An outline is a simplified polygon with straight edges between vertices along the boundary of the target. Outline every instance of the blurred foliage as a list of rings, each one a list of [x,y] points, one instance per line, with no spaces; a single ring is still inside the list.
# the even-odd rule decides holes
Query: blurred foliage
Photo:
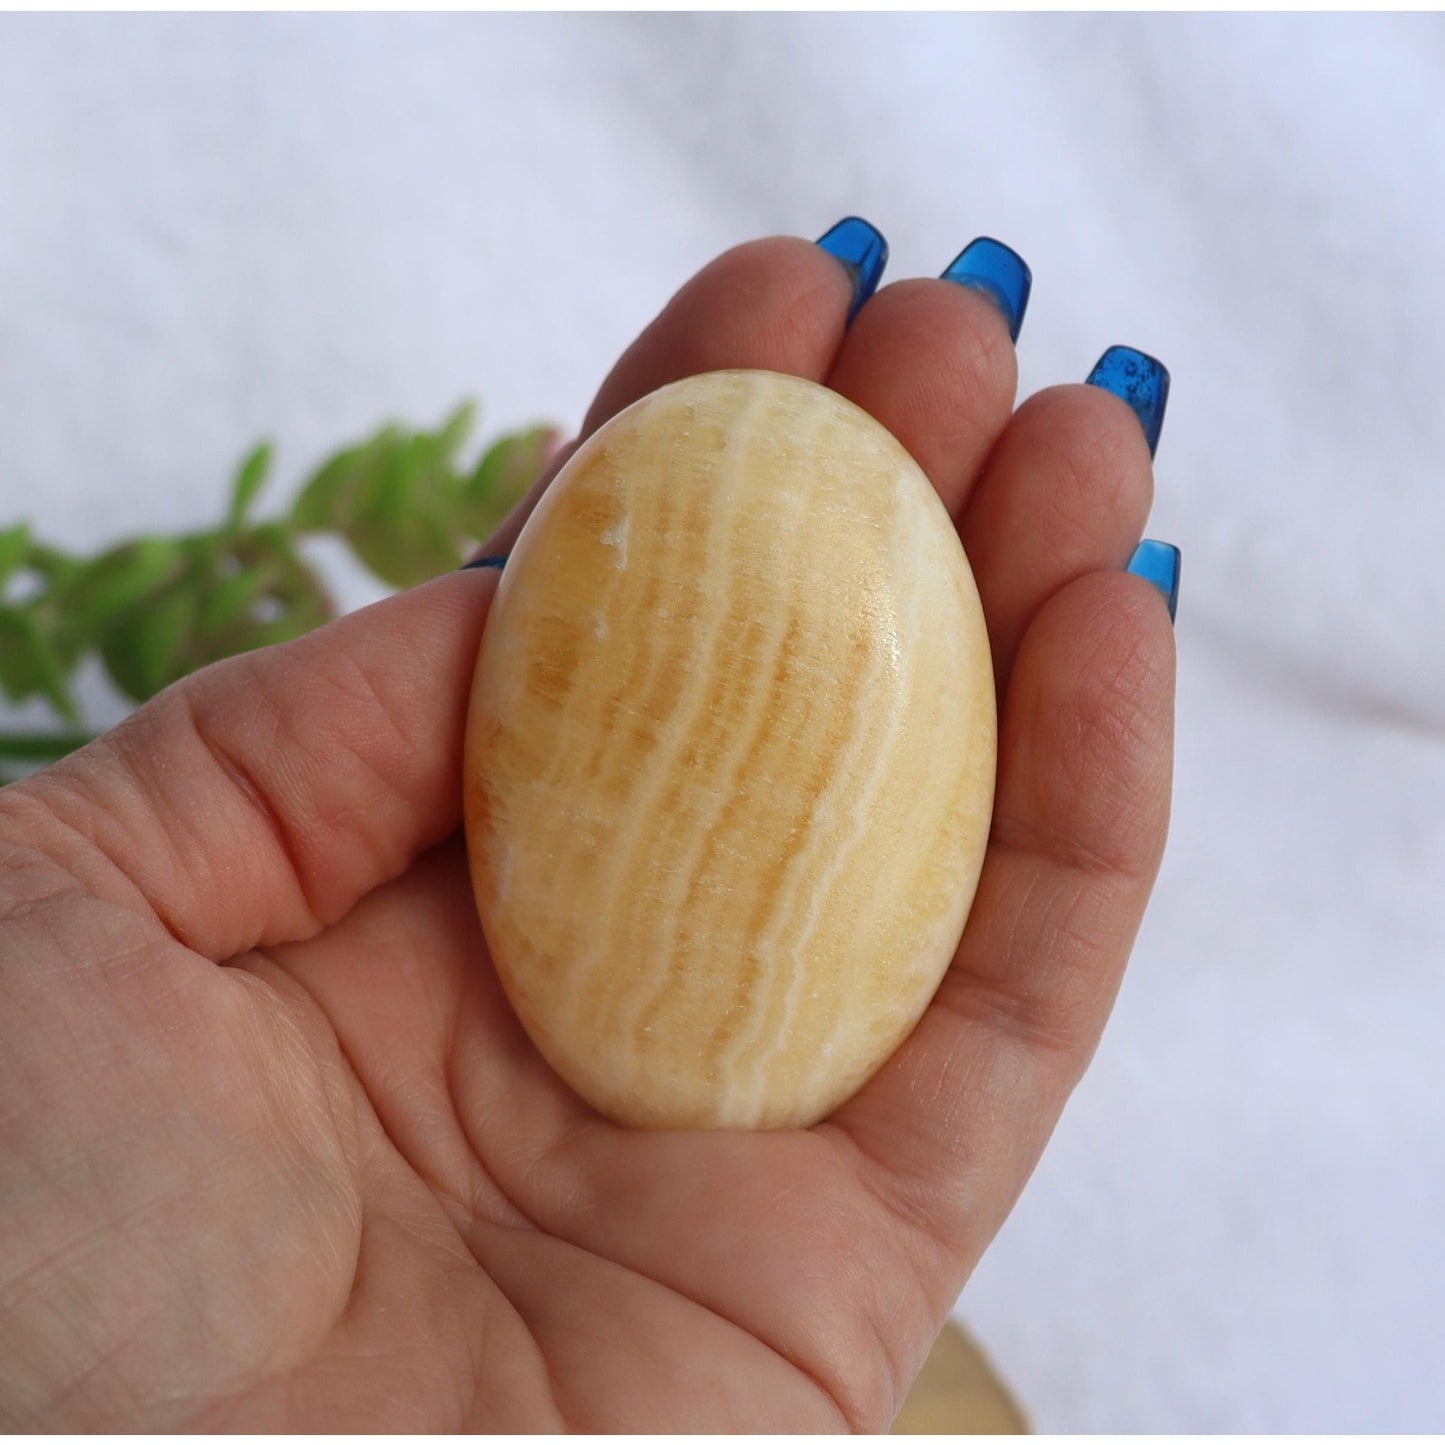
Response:
[[[25,522],[0,531],[0,691],[11,705],[41,697],[65,729],[0,736],[0,766],[52,761],[88,740],[71,685],[75,672],[90,655],[98,656],[116,687],[137,703],[209,662],[299,636],[336,616],[336,605],[300,545],[307,536],[338,536],[376,577],[395,588],[410,586],[454,568],[500,522],[540,472],[557,439],[551,428],[537,427],[501,436],[471,464],[463,459],[477,417],[474,405],[467,402],[431,432],[390,425],[329,458],[302,487],[288,513],[269,520],[253,520],[255,503],[272,476],[273,448],[260,444],[242,460],[234,477],[223,522],[214,529],[180,535],[131,538],[88,558],[71,555],[36,539]]]

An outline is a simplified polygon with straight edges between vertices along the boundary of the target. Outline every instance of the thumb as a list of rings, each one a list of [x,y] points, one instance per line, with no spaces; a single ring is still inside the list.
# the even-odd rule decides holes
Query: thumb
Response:
[[[417,853],[457,828],[460,817],[462,743],[471,673],[498,576],[489,570],[469,570],[445,576],[347,616],[293,642],[228,659],[181,680],[80,752],[0,793],[0,835],[47,852],[97,893],[153,913],[183,944],[219,961],[254,947],[308,936],[347,912],[360,897],[405,870]]]

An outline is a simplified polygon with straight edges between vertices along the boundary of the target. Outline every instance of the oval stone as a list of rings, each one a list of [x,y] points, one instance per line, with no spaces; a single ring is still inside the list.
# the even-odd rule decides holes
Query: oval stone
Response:
[[[526,524],[503,572],[482,643],[471,696],[465,756],[465,821],[474,889],[491,956],[521,1023],[560,1077],[601,1113],[631,1126],[764,1128],[808,1125],[829,1114],[883,1064],[920,1019],[955,951],[973,896],[988,835],[995,777],[996,721],[990,650],[974,580],[951,520],[920,468],[884,426],[824,386],[768,372],[738,371],[695,376],[646,396],[596,432],[565,465]]]

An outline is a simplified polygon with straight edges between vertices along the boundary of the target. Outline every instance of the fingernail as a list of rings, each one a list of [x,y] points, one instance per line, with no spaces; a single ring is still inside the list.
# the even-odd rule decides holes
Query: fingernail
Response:
[[[853,286],[853,297],[847,319],[850,324],[862,306],[875,292],[888,258],[888,243],[878,229],[859,217],[848,217],[838,222],[819,238],[816,244],[840,261],[848,272]]]
[[[485,556],[474,559],[461,566],[458,570],[466,570],[488,568],[500,570],[505,566],[508,559],[507,554],[497,556]]]
[[[1179,548],[1168,543],[1145,539],[1135,549],[1126,570],[1145,579],[1158,589],[1167,601],[1171,623],[1175,619],[1181,567],[1181,554]]]
[[[978,290],[995,303],[1007,322],[1012,340],[1016,341],[1022,326],[1030,297],[1032,278],[1030,268],[1013,249],[992,238],[980,237],[970,243],[950,264],[942,274],[942,278]]]
[[[1132,347],[1115,345],[1107,349],[1086,378],[1087,384],[1097,386],[1121,398],[1133,409],[1143,428],[1151,455],[1155,453],[1163,425],[1170,385],[1170,373],[1160,361]]]

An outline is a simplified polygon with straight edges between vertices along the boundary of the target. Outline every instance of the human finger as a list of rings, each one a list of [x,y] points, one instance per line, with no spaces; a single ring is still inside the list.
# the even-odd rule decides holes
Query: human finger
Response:
[[[557,457],[478,555],[505,555],[549,483],[582,441],[625,407],[663,385],[697,374],[726,369],[764,369],[821,381],[830,367],[852,315],[872,295],[886,262],[887,246],[880,233],[866,221],[850,216],[829,229],[816,243],[798,237],[778,236],[745,242],[719,255],[686,283],[620,357],[598,391],[577,438]]]
[[[956,516],[966,500],[981,465],[1008,422],[1013,406],[1017,375],[1014,341],[1023,319],[1031,283],[1028,268],[1015,253],[988,238],[980,238],[966,247],[938,279],[911,278],[884,287],[866,304],[850,329],[827,376],[828,385],[866,410],[893,433],[925,471],[949,511]]]
[[[1102,1032],[1158,867],[1167,829],[1171,781],[1174,650],[1169,613],[1153,586],[1123,573],[1097,572],[1071,583],[1045,605],[1023,639],[1002,716],[999,779],[992,836],[967,927],[951,968],[919,1026],[879,1074],[823,1128],[840,1130],[856,1150],[860,1176],[914,1243],[923,1278],[936,1280],[938,1307],[945,1311],[1024,1184]]]
[[[1024,629],[1044,602],[1073,580],[1094,570],[1123,568],[1141,535],[1153,498],[1152,449],[1158,438],[1168,392],[1168,372],[1160,363],[1131,348],[1111,347],[1091,374],[1090,383],[1052,387],[1033,396],[1019,407],[991,452],[959,520],[959,532],[974,573],[989,630],[996,679],[1002,694]]]

